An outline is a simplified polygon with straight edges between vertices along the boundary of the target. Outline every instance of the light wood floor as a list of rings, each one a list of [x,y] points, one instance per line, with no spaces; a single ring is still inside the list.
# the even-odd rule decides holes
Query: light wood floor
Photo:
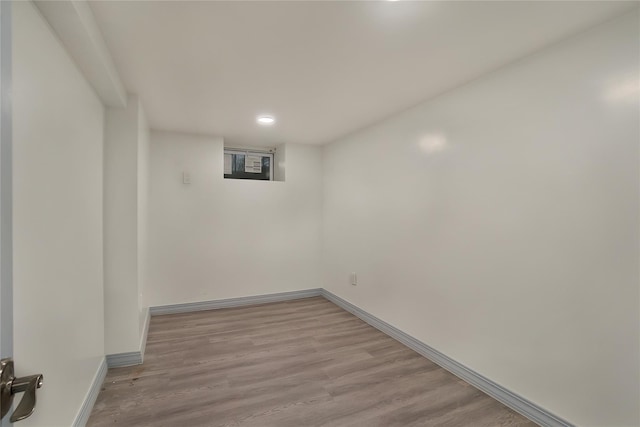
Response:
[[[535,426],[531,422],[389,337],[322,297],[248,307],[152,317],[144,364],[133,367],[110,369],[89,421],[88,426],[254,426],[258,427],[349,426]]]

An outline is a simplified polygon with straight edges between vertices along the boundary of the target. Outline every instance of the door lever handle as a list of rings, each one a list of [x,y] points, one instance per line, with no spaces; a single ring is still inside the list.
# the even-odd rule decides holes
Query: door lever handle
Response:
[[[15,395],[16,393],[25,392],[18,406],[10,418],[10,422],[16,422],[24,419],[30,416],[34,411],[36,403],[36,389],[41,388],[43,384],[43,375],[39,374],[25,377],[17,378],[14,379],[11,387],[11,393]]]
[[[0,360],[0,418],[3,418],[8,412],[12,405],[14,395],[18,393],[24,393],[23,397],[15,411],[10,417],[10,421],[14,422],[22,420],[28,417],[33,413],[36,403],[36,390],[43,386],[43,375],[40,374],[17,378],[14,375],[13,359],[8,358]]]

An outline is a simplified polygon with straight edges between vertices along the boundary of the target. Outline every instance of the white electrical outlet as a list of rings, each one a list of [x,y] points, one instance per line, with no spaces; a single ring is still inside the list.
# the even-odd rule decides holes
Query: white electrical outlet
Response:
[[[351,285],[356,286],[357,284],[357,274],[354,272],[352,272],[350,276],[351,281]]]
[[[183,172],[183,183],[186,184],[190,184],[191,182],[191,178],[190,173],[186,172]]]

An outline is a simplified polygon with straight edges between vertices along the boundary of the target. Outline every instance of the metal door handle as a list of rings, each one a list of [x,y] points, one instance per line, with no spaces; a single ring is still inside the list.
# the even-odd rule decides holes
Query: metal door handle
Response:
[[[23,392],[25,393],[18,406],[10,418],[10,422],[16,422],[24,419],[28,417],[33,413],[36,403],[36,390],[43,386],[43,375],[39,374],[18,378],[14,377],[14,368],[12,359],[9,358],[0,360],[0,414],[2,419],[7,414],[12,404],[14,395]]]
[[[26,377],[16,378],[13,381],[11,388],[11,393],[14,394],[25,392],[18,406],[10,418],[10,422],[17,422],[30,416],[34,411],[36,403],[36,389],[42,387],[43,383],[43,374],[39,374]]]

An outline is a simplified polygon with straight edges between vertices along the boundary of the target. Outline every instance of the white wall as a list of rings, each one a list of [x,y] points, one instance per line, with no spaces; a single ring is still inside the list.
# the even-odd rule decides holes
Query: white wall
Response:
[[[139,336],[138,267],[137,259],[138,253],[137,185],[138,117],[139,106],[137,98],[130,96],[126,108],[107,108],[104,153],[104,228],[105,250],[105,350],[107,354],[135,351]]]
[[[151,172],[149,212],[149,277],[148,300],[150,306],[254,295],[320,287],[321,205],[321,147],[286,145],[286,182],[275,182],[223,179],[223,140],[219,138],[151,131]],[[191,173],[191,184],[182,184],[182,172]]]
[[[639,279],[639,63],[638,14],[634,12],[509,66],[324,148],[324,287],[511,390],[580,426],[636,426],[640,424]],[[358,287],[347,283],[350,271],[358,272]]]
[[[140,102],[138,115],[137,168],[137,220],[138,252],[137,256],[138,268],[138,290],[139,328],[139,333],[140,339],[144,339],[144,328],[148,310],[148,306],[145,294],[147,285],[146,281],[148,274],[148,223],[149,183],[150,129],[141,103]],[[143,348],[145,343],[140,344]]]
[[[136,96],[128,96],[127,108],[108,108],[106,112],[104,193],[105,273],[105,349],[107,354],[125,353],[139,350],[144,318],[146,311],[142,302],[142,296],[145,271],[146,238],[148,151],[148,130],[141,104]]]
[[[37,411],[27,420],[20,422],[20,426],[71,426],[83,401],[104,354],[102,203],[103,121],[103,106],[31,2],[13,2],[13,36],[14,262],[14,355],[18,375],[44,373],[45,386],[38,391]]]

